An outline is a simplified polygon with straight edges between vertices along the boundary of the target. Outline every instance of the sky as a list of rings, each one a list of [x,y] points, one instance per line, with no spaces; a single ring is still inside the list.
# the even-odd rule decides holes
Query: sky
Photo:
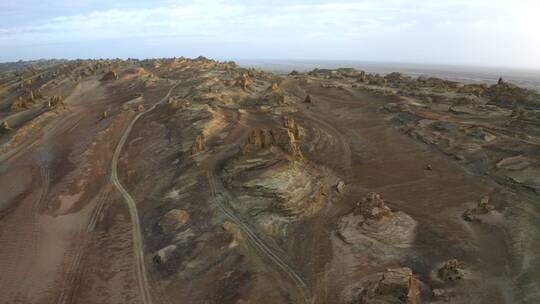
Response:
[[[183,1],[165,0],[147,1],[131,0],[0,0],[0,62],[46,58],[110,58],[195,57],[201,55],[216,59],[334,60],[427,63],[540,69],[540,0],[345,0],[330,1],[278,0],[272,1],[250,0],[191,0]]]

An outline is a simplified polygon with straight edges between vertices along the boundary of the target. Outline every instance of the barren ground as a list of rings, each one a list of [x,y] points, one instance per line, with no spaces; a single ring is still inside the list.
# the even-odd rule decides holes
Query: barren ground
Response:
[[[0,161],[0,303],[439,303],[537,303],[540,299],[539,199],[540,181],[540,110],[536,93],[501,82],[493,86],[468,86],[436,79],[414,79],[394,74],[383,77],[347,69],[325,70],[281,76],[201,58],[134,61],[55,61],[0,68]]]

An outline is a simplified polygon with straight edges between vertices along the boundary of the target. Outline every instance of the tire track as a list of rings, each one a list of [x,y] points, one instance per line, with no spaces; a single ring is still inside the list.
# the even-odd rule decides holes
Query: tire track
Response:
[[[306,110],[299,107],[302,116],[312,121],[314,126],[318,125],[323,127],[337,142],[340,147],[341,151],[343,155],[343,168],[346,172],[348,176],[352,176],[352,156],[353,154],[350,146],[345,136],[336,128],[317,114],[311,111]],[[297,89],[302,92],[303,96],[309,95],[307,91],[300,86],[296,86]],[[299,98],[302,98],[293,92],[292,93]],[[311,93],[312,96],[318,96],[315,94]]]
[[[215,181],[214,168],[207,170],[207,176],[212,196],[216,201],[219,208],[228,218],[240,227],[254,247],[255,247],[276,265],[281,270],[286,273],[296,286],[298,289],[303,299],[304,303],[314,303],[314,300],[311,295],[306,283],[299,274],[276,254],[272,250],[266,243],[259,238],[255,232],[238,217],[234,213],[225,201],[222,202],[217,196]]]
[[[13,218],[9,219],[9,222],[16,225],[11,227],[8,223],[6,228],[0,234],[0,247],[10,253],[4,257],[0,264],[2,271],[0,277],[0,287],[6,291],[16,291],[11,295],[19,299],[26,298],[19,288],[30,275],[35,260],[38,256],[40,228],[39,217],[39,213],[40,207],[44,202],[49,190],[50,177],[47,165],[39,165],[41,184],[39,196],[31,202],[21,201],[23,205],[14,211]],[[31,218],[29,226],[25,227],[22,223],[29,220]]]
[[[172,92],[180,83],[178,82],[170,88],[166,96],[153,105],[152,107],[136,115],[130,123],[124,132],[114,152],[111,167],[111,180],[113,184],[123,197],[128,207],[133,228],[132,232],[134,249],[136,261],[135,268],[138,288],[143,304],[152,304],[152,298],[149,285],[144,258],[143,243],[139,217],[136,203],[130,194],[122,185],[118,178],[118,160],[121,152],[134,125],[143,115],[152,111],[160,104],[167,100],[170,96]]]
[[[110,189],[105,189],[99,195],[97,204],[92,213],[86,229],[79,232],[76,239],[80,242],[73,251],[74,256],[70,264],[66,273],[67,278],[63,286],[60,291],[60,294],[56,303],[59,304],[73,303],[74,298],[77,292],[79,286],[78,282],[81,278],[81,262],[85,252],[84,250],[87,246],[89,241],[88,235],[94,231],[99,218],[103,212],[109,193]]]

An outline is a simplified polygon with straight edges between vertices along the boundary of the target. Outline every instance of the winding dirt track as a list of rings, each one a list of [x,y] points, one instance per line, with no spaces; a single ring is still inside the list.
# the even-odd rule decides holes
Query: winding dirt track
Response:
[[[215,184],[215,180],[214,169],[212,168],[206,171],[212,197],[214,197],[220,210],[233,222],[240,227],[254,247],[255,247],[270,259],[276,266],[287,274],[297,287],[303,299],[306,304],[314,303],[314,299],[312,297],[307,285],[300,275],[277,255],[272,250],[265,242],[261,240],[253,230],[245,223],[240,218],[236,216],[227,203],[227,199],[218,197]]]
[[[172,92],[180,83],[177,83],[171,87],[166,96],[157,102],[150,108],[136,115],[130,123],[124,132],[114,152],[111,167],[111,180],[113,184],[123,196],[128,206],[133,228],[133,242],[136,261],[135,267],[136,271],[138,289],[141,296],[142,303],[147,304],[152,304],[152,299],[149,286],[144,258],[143,243],[139,218],[136,202],[135,202],[130,194],[122,185],[118,178],[118,160],[121,152],[134,125],[143,115],[152,111],[156,108],[157,105],[167,100],[170,96]]]

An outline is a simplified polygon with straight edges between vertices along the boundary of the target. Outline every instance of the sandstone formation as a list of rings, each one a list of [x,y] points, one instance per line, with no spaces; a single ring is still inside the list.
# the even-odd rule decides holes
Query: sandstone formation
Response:
[[[242,73],[236,80],[235,85],[240,87],[244,90],[248,90],[252,83],[252,81],[249,76],[248,73]]]
[[[278,85],[277,83],[273,83],[272,85],[267,91],[265,98],[269,103],[270,104],[281,105],[285,103],[285,95],[283,91]]]
[[[164,215],[159,222],[159,225],[164,234],[168,234],[176,231],[181,228],[189,221],[190,217],[188,213],[184,210],[174,209]]]
[[[361,288],[352,297],[352,301],[349,303],[357,303],[364,304],[368,303],[385,304],[411,304],[420,303],[420,294],[421,294],[419,281],[415,278],[411,269],[406,267],[402,267],[400,268],[391,268],[381,273],[375,275],[362,284]]]
[[[341,241],[350,246],[354,254],[367,254],[371,260],[370,262],[375,264],[401,257],[411,245],[414,240],[417,223],[408,215],[400,211],[394,212],[388,207],[378,194],[374,193],[368,193],[361,202],[357,204],[353,212],[343,216],[338,220],[337,235]]]
[[[192,145],[191,150],[191,155],[196,155],[206,150],[205,145],[204,135],[202,134],[200,135],[198,135]]]
[[[410,303],[408,304],[418,303],[420,293],[419,284],[413,274],[411,268],[404,267],[400,268],[389,269],[383,273],[381,281],[377,283],[376,292],[377,294],[383,296],[389,296],[398,299],[402,303]]]
[[[153,260],[154,263],[160,265],[166,264],[169,260],[169,259],[173,254],[177,247],[176,245],[169,245],[161,249],[154,255]]]
[[[386,85],[386,81],[387,82],[385,78],[379,74],[374,74],[376,75],[370,74],[368,77],[368,84],[373,85],[383,86]]]
[[[64,101],[62,96],[58,96],[56,95],[51,97],[50,96],[49,102],[48,100],[47,107],[50,109],[55,109],[60,107],[65,108],[65,106]]]
[[[336,185],[335,187],[337,192],[339,193],[343,193],[345,189],[345,183],[343,181],[339,181]]]
[[[298,142],[295,133],[298,134],[298,129],[293,126],[286,125],[285,127],[281,127],[269,129],[259,129],[253,131],[241,148],[241,153],[246,154],[270,148],[271,147],[278,147],[295,159],[301,159],[303,156],[298,146]]]
[[[329,184],[335,183],[335,178],[327,171],[323,176],[321,169],[306,161],[298,146],[298,141],[303,135],[302,128],[298,126],[293,117],[285,117],[281,126],[254,130],[243,144],[237,156],[226,164],[224,171],[228,187],[239,197],[231,202],[235,209],[249,215],[258,226],[268,234],[281,239],[286,238],[289,224],[301,218],[309,217],[322,207],[327,196]]]
[[[469,221],[478,221],[480,216],[488,214],[493,210],[494,210],[494,206],[489,202],[489,196],[485,196],[479,201],[477,206],[471,209],[466,210],[463,214],[463,216],[464,220]]]
[[[402,73],[394,72],[384,76],[384,79],[388,82],[398,85],[401,84],[405,84],[409,83],[413,81],[412,77],[409,76]]]
[[[392,213],[389,207],[387,207],[385,203],[381,198],[379,194],[371,192],[366,195],[362,201],[358,203],[353,213],[357,215],[362,215],[364,218],[377,220],[383,218],[381,217],[390,216]]]
[[[25,110],[30,108],[30,106],[29,102],[21,97],[18,97],[15,102],[11,105],[11,111],[15,112]]]
[[[112,70],[108,72],[102,77],[101,81],[111,81],[118,80],[119,78],[118,74],[113,70]]]
[[[531,90],[525,89],[504,81],[501,78],[498,84],[490,86],[486,93],[487,97],[489,98],[490,102],[498,105],[504,107],[513,107],[518,105],[527,106],[531,106],[536,107],[540,106],[540,94]]]
[[[4,121],[0,124],[0,134],[2,134],[8,132],[10,129],[8,122]]]
[[[464,264],[456,259],[452,259],[445,262],[438,268],[437,272],[437,276],[442,280],[446,282],[458,281],[464,278]]]

